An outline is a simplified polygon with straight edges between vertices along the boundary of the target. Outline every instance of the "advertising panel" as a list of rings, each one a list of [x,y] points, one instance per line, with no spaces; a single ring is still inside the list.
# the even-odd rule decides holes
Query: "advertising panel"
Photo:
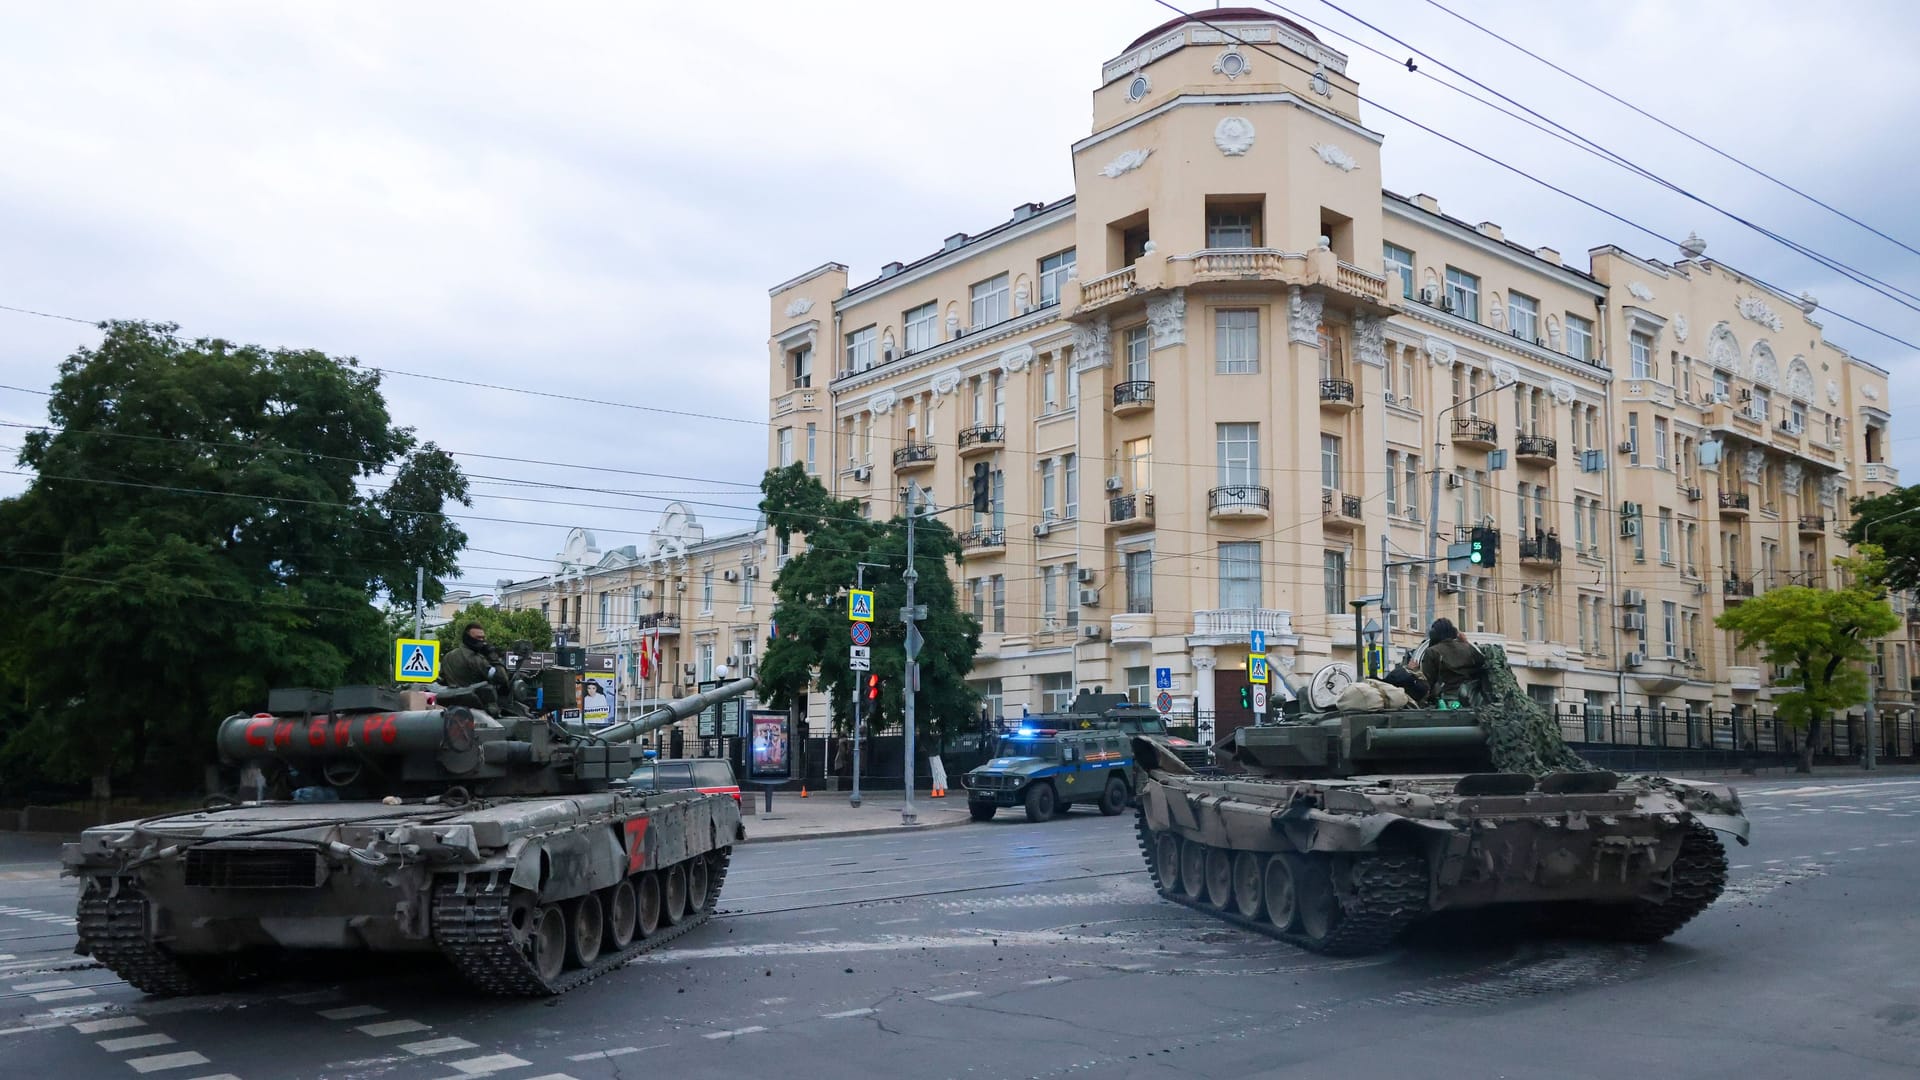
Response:
[[[779,782],[792,779],[790,719],[786,711],[754,710],[748,714],[750,737],[748,779],[752,781]]]

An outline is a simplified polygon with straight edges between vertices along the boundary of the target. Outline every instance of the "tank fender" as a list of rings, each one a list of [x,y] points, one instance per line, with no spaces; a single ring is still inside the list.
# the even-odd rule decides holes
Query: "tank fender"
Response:
[[[604,828],[586,828],[559,832],[531,841],[518,852],[510,879],[512,884],[540,892],[543,901],[567,899],[613,884],[625,874],[626,854],[611,830]]]
[[[1348,852],[1374,849],[1390,828],[1424,850],[1446,847],[1451,837],[1461,835],[1453,826],[1444,821],[1416,819],[1388,813],[1358,814],[1329,813],[1298,803],[1272,818],[1273,829],[1283,833],[1295,848],[1302,851]]]

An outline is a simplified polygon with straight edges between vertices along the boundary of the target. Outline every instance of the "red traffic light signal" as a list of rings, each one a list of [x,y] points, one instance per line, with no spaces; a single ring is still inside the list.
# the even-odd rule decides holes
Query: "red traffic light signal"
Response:
[[[866,686],[866,698],[870,701],[877,701],[880,695],[880,688],[881,680],[879,674],[869,674]]]

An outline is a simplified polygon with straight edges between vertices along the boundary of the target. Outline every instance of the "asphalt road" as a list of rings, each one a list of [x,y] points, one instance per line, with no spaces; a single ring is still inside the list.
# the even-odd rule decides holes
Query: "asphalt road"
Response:
[[[17,1077],[350,1078],[849,1077],[1345,1077],[1740,1078],[1913,1078],[1920,1070],[1920,778],[1767,780],[1742,788],[1756,823],[1753,846],[1732,851],[1733,883],[1721,902],[1661,947],[1605,946],[1511,932],[1490,921],[1435,925],[1384,956],[1324,960],[1159,900],[1151,893],[1134,847],[1130,820],[1077,811],[1069,820],[1032,826],[1017,818],[918,833],[749,846],[738,850],[718,919],[671,946],[556,1001],[504,1002],[464,994],[430,961],[292,974],[252,994],[165,1001],[148,999],[71,952],[72,887],[50,875],[50,846],[0,834],[0,1074]]]

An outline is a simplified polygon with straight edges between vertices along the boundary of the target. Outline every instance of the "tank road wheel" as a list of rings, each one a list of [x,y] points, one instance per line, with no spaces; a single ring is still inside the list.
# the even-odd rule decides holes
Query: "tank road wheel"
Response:
[[[560,908],[554,905],[543,905],[533,909],[528,940],[529,959],[539,979],[549,984],[557,980],[564,970],[569,950],[569,938],[568,921]]]
[[[1199,900],[1204,896],[1206,889],[1205,875],[1207,854],[1206,846],[1190,839],[1181,838],[1180,884],[1183,893],[1188,899]]]
[[[1310,855],[1300,856],[1295,866],[1295,891],[1300,929],[1308,939],[1309,947],[1319,951],[1329,946],[1343,918],[1343,913],[1332,882],[1329,861],[1323,856],[1317,857]]]
[[[566,955],[569,966],[580,968],[590,966],[600,956],[606,923],[604,910],[597,894],[589,893],[563,904],[567,927]]]
[[[635,939],[637,927],[637,899],[634,887],[630,880],[623,880],[602,893],[602,903],[606,919],[606,941],[616,951],[623,950]]]
[[[1099,804],[1100,813],[1105,816],[1116,816],[1124,810],[1128,795],[1126,783],[1119,776],[1114,776],[1109,779]]]
[[[1208,902],[1217,909],[1228,910],[1233,898],[1233,854],[1227,850],[1209,847],[1206,852],[1205,882]]]
[[[662,890],[659,873],[650,871],[641,874],[632,879],[636,901],[636,932],[641,939],[650,936],[658,930],[663,918],[663,903]]]
[[[1155,869],[1162,889],[1171,893],[1177,888],[1180,878],[1180,839],[1175,835],[1166,831],[1155,836],[1153,849]]]
[[[1255,853],[1242,851],[1234,855],[1232,871],[1232,887],[1233,899],[1239,914],[1250,920],[1259,918],[1263,909],[1263,874],[1262,857]]]
[[[990,821],[995,815],[997,808],[996,804],[977,802],[970,802],[968,807],[971,820],[978,822]]]
[[[1024,799],[1025,812],[1029,822],[1042,822],[1054,817],[1056,805],[1056,795],[1050,783],[1037,782],[1030,785]]]
[[[684,865],[677,864],[665,870],[665,880],[663,884],[663,921],[668,925],[676,925],[684,919],[687,908],[687,879]]]
[[[1268,921],[1281,931],[1291,931],[1295,928],[1299,915],[1297,882],[1298,878],[1297,868],[1300,857],[1292,853],[1283,853],[1268,859],[1263,877],[1264,907]]]
[[[709,867],[705,855],[690,859],[687,865],[688,889],[688,907],[691,914],[705,909],[709,898],[710,882]]]

